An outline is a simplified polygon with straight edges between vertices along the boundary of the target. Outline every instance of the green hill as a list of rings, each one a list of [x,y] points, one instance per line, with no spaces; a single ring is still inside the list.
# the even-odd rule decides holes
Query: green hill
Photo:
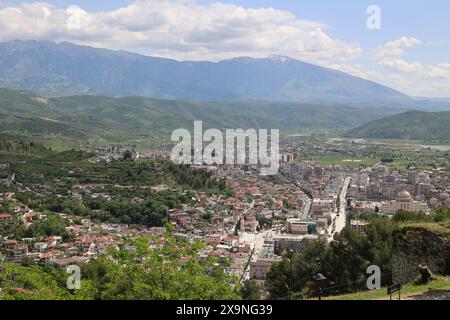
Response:
[[[401,139],[410,139],[427,141],[446,142],[450,142],[450,112],[433,112],[409,111],[404,113],[390,116],[370,122],[347,132],[346,136],[357,138]]]
[[[115,143],[125,143],[144,144],[150,141],[167,141],[173,129],[182,128],[192,129],[194,120],[203,120],[204,128],[211,127],[222,129],[229,128],[255,128],[280,129],[281,133],[292,132],[306,132],[315,130],[341,131],[388,114],[393,114],[392,109],[367,109],[345,106],[327,106],[293,103],[257,102],[188,102],[172,100],[162,100],[139,97],[130,97],[116,98],[101,96],[77,96],[53,98],[44,98],[30,92],[5,89],[0,89],[0,134],[7,137],[27,138],[41,143],[68,145],[89,142],[94,144]]]

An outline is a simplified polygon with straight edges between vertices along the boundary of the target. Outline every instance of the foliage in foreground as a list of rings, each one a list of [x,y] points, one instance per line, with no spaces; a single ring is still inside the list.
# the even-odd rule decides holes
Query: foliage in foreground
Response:
[[[121,248],[114,249],[108,254],[90,263],[81,266],[81,290],[68,290],[66,287],[67,275],[64,270],[56,269],[50,266],[24,266],[9,264],[1,264],[0,281],[0,287],[2,291],[0,299],[11,300],[49,299],[128,300],[141,300],[160,299],[164,300],[195,299],[206,300],[239,299],[239,289],[236,278],[224,274],[224,263],[209,258],[201,259],[199,255],[202,245],[198,243],[177,242],[174,238],[169,237],[160,241],[143,238],[131,241]]]
[[[292,255],[292,270],[289,259],[285,256],[282,261],[274,264],[267,276],[267,288],[272,299],[304,298],[318,295],[319,287],[312,277],[321,272],[327,279],[321,285],[324,295],[336,295],[366,290],[366,268],[370,265],[380,266],[382,285],[390,284],[392,271],[392,251],[397,238],[401,236],[400,230],[402,226],[414,223],[418,225],[427,225],[431,224],[436,228],[443,229],[441,225],[445,225],[450,219],[450,209],[442,208],[427,216],[423,216],[407,212],[400,212],[392,219],[385,217],[373,218],[366,226],[365,235],[347,227],[337,234],[332,242],[328,244],[326,240],[320,239],[311,243],[302,253]]]

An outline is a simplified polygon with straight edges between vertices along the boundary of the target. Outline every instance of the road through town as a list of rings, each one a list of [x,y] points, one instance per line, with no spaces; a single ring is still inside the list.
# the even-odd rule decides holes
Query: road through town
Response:
[[[347,177],[344,182],[339,195],[338,194],[339,202],[339,208],[337,208],[337,212],[331,214],[332,223],[328,230],[328,239],[330,242],[333,238],[335,233],[339,233],[345,227],[346,223],[346,198],[351,178]]]

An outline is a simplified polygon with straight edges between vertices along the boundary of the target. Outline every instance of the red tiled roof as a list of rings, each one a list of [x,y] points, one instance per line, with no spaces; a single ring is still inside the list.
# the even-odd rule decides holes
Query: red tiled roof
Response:
[[[79,257],[71,257],[67,258],[64,258],[55,260],[54,263],[58,265],[64,265],[73,264],[77,264],[81,262],[82,262],[83,259]]]
[[[63,243],[56,246],[58,248],[68,248],[73,246],[73,244],[69,243]]]

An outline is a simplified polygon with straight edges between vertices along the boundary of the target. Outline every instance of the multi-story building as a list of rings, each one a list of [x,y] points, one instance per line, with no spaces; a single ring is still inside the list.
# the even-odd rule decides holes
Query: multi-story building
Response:
[[[390,183],[383,183],[382,186],[382,195],[384,200],[394,200],[396,196],[397,192],[396,191],[396,186],[394,183]]]
[[[425,198],[426,199],[430,199],[432,195],[432,188],[431,184],[427,183],[420,183],[417,185],[416,194],[419,196],[424,196]]]
[[[416,183],[417,173],[414,171],[410,171],[408,172],[407,183],[411,185],[415,185]]]
[[[359,220],[351,220],[350,223],[350,228],[357,231],[361,233],[364,233],[365,231],[365,227],[367,223],[367,222]]]
[[[266,280],[266,275],[269,271],[273,263],[280,261],[281,257],[274,254],[274,248],[273,243],[268,243],[266,242],[263,246],[256,260],[251,262],[250,267],[250,279],[255,280]]]
[[[318,235],[294,235],[285,234],[281,235],[277,235],[273,237],[274,249],[274,254],[281,254],[286,251],[291,250],[297,253],[302,252],[310,242],[318,239]]]
[[[315,217],[319,217],[326,216],[328,213],[333,212],[336,210],[336,203],[334,200],[330,200],[314,199],[312,203],[311,210],[311,215]]]
[[[304,235],[308,234],[308,221],[307,221],[300,219],[287,219],[286,224],[286,231],[289,233],[293,234]]]
[[[281,161],[284,162],[289,163],[293,163],[294,161],[294,155],[291,153],[284,153],[282,154],[281,155]]]

